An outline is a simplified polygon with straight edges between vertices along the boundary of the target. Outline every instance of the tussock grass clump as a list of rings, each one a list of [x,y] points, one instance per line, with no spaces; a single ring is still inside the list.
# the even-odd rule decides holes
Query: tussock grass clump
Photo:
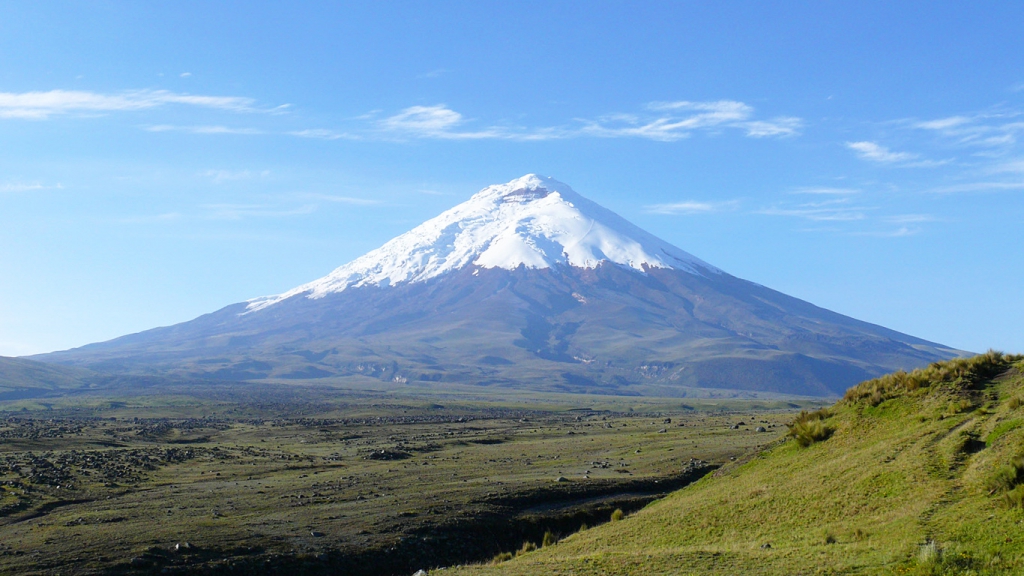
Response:
[[[557,542],[557,537],[550,531],[546,531],[543,536],[541,547],[545,547],[553,545]]]
[[[624,514],[621,509],[617,509],[613,511],[610,517],[610,521],[615,522],[622,520],[624,518]]]
[[[971,388],[984,381],[993,378],[1006,370],[1013,364],[1024,360],[1024,355],[1008,355],[991,349],[986,353],[967,358],[957,358],[946,361],[933,363],[927,367],[908,372],[902,370],[867,381],[850,388],[844,396],[844,401],[849,403],[865,402],[872,406],[876,406],[887,399],[943,383],[958,383],[964,388]]]
[[[826,440],[831,436],[834,430],[824,422],[833,414],[826,408],[812,412],[802,411],[791,423],[787,424],[789,430],[788,435],[796,440],[801,447],[807,447],[814,443]]]
[[[535,551],[538,548],[536,544],[532,542],[526,541],[517,553],[517,555],[520,555]]]
[[[514,555],[510,552],[502,552],[496,555],[491,559],[491,564],[499,564],[512,559]]]

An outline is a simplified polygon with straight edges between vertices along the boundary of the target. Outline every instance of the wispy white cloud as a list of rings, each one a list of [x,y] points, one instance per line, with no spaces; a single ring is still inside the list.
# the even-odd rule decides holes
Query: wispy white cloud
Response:
[[[237,112],[281,112],[287,105],[271,108],[259,107],[254,99],[246,97],[197,95],[178,93],[162,90],[141,90],[110,94],[72,90],[53,90],[20,93],[0,92],[0,118],[47,119],[55,116],[71,114],[90,114],[144,110],[170,105],[183,105]]]
[[[753,118],[754,108],[739,101],[722,100],[707,102],[678,101],[649,103],[641,113],[617,113],[604,115],[595,119],[578,118],[575,125],[539,127],[492,126],[476,129],[467,128],[472,122],[456,111],[443,104],[431,106],[413,106],[377,122],[377,127],[382,133],[403,138],[468,140],[497,139],[533,141],[588,137],[611,138],[640,138],[668,142],[688,138],[693,132],[731,129],[742,130],[747,136],[757,138],[791,136],[797,134],[802,125],[802,120],[795,117],[779,117],[767,120]]]
[[[877,208],[850,204],[850,198],[836,198],[817,202],[810,202],[793,205],[786,205],[771,207],[756,212],[765,215],[795,217],[815,221],[822,221],[845,222],[863,220],[867,217],[868,212]]]
[[[220,183],[234,181],[248,180],[256,178],[264,178],[270,175],[270,170],[257,171],[243,170],[232,171],[233,170],[219,170],[208,170],[202,173],[202,175],[211,178],[214,183]]]
[[[949,140],[956,145],[989,148],[1003,148],[1016,144],[1018,138],[1024,131],[1024,123],[1021,119],[1022,113],[1014,110],[997,110],[963,115],[959,115],[923,121],[915,120],[904,120],[906,124],[913,128],[932,132]]]
[[[201,206],[204,211],[204,217],[211,219],[230,220],[239,220],[252,217],[268,218],[293,216],[310,214],[316,210],[316,205],[309,204],[292,208],[283,208],[275,206],[260,204],[209,204]]]
[[[738,126],[746,129],[748,136],[757,138],[777,136],[793,136],[798,134],[803,125],[803,121],[799,118],[795,117],[777,117],[767,121],[752,121],[739,124]]]
[[[461,114],[442,104],[433,106],[414,106],[406,108],[399,113],[379,121],[380,128],[386,132],[406,137],[421,138],[454,139],[478,139],[509,138],[514,135],[495,128],[473,131],[460,130],[459,127],[464,124],[465,120]]]
[[[1019,158],[1008,161],[999,163],[991,167],[990,171],[994,173],[1019,173],[1024,174],[1024,158]]]
[[[882,220],[888,223],[899,224],[911,224],[938,221],[936,217],[930,214],[902,214],[898,215],[888,216],[882,218]]]
[[[884,163],[890,163],[910,161],[919,158],[917,154],[902,152],[896,152],[892,151],[886,147],[870,141],[860,141],[856,142],[846,142],[846,146],[857,153],[861,158],[872,161]]]
[[[255,128],[238,128],[219,125],[181,126],[162,124],[164,125],[157,125],[145,126],[144,129],[151,132],[183,132],[195,134],[228,135],[261,135],[267,133],[263,131]]]
[[[931,188],[929,192],[940,194],[971,193],[976,192],[992,192],[1012,190],[1024,190],[1024,181],[982,181],[980,182],[975,182]]]
[[[417,78],[424,79],[431,79],[440,77],[446,74],[449,71],[443,68],[439,68],[417,75]]]
[[[339,132],[327,129],[303,129],[305,130],[291,131],[286,134],[298,137],[314,139],[330,140],[345,139],[358,139],[358,136],[343,132]]]
[[[698,201],[684,201],[672,203],[657,204],[645,206],[644,210],[649,213],[671,215],[683,215],[704,214],[734,209],[740,204],[736,199],[731,201],[718,202]]]
[[[366,206],[379,205],[383,203],[379,200],[355,197],[334,195],[317,193],[301,193],[296,196],[303,198],[324,201],[328,202],[361,206]]]
[[[802,125],[802,120],[794,117],[781,117],[770,120],[752,120],[754,108],[739,101],[722,100],[707,102],[677,101],[673,102],[655,102],[647,105],[648,113],[640,115],[634,114],[619,114],[607,115],[595,120],[584,120],[583,134],[601,137],[637,137],[660,141],[674,141],[686,138],[696,131],[728,128],[741,129],[750,137],[785,136],[795,135]]]
[[[884,238],[898,238],[912,236],[921,232],[920,227],[914,227],[902,226],[892,230],[855,231],[848,233],[852,236],[858,236]]]
[[[132,216],[118,219],[117,222],[125,224],[139,224],[162,223],[166,223],[181,220],[185,217],[179,212],[169,212],[154,215]]]
[[[53,185],[46,185],[36,182],[26,183],[28,182],[7,182],[9,183],[0,184],[0,193],[17,193],[37,191],[52,189],[61,189],[64,187],[60,183]]]
[[[858,194],[862,192],[860,190],[851,188],[823,187],[804,187],[792,190],[788,193],[793,194],[826,195],[827,196],[844,196]]]
[[[182,78],[187,78],[192,76],[192,73],[188,72],[184,72],[179,75]]]

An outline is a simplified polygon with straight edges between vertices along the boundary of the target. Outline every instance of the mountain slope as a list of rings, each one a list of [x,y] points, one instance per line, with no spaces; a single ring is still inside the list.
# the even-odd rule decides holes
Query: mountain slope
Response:
[[[21,358],[0,357],[0,394],[29,389],[46,390],[76,389],[88,386],[95,378],[96,374],[86,369],[61,366],[28,360]]]
[[[961,352],[836,314],[728,274],[647,233],[555,181],[529,175],[509,183],[486,188],[467,201],[318,280],[281,294],[236,304],[189,322],[44,356],[38,359],[104,370],[244,380],[263,379],[371,378],[402,384],[460,383],[575,392],[682,395],[709,389],[834,396],[856,382],[899,368],[911,369]]]
[[[968,360],[954,360],[911,375],[899,374],[863,384],[850,391],[844,400],[821,414],[805,419],[804,432],[818,427],[820,440],[803,448],[794,440],[782,442],[731,467],[725,468],[623,520],[572,535],[558,544],[495,566],[469,567],[444,574],[562,575],[566,574],[1010,574],[1024,571],[1024,541],[1019,530],[1024,498],[1024,356],[1010,357],[993,353]]]

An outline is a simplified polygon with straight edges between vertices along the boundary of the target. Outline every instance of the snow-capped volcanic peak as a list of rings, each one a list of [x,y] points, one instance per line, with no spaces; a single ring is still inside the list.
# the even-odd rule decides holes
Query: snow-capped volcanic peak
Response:
[[[646,267],[681,269],[692,273],[719,272],[716,268],[642,230],[614,213],[582,197],[566,185],[550,178],[529,174],[508,183],[489,186],[466,201],[319,279],[279,295],[255,299],[249,302],[247,311],[256,311],[301,293],[315,299],[350,288],[369,285],[386,286],[407,282],[421,282],[470,265],[486,268],[514,269],[522,265],[531,268],[545,268],[561,265],[590,268],[609,262],[642,271]]]

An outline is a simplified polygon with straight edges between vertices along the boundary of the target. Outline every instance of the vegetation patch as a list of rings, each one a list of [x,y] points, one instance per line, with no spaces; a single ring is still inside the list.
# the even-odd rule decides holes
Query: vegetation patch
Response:
[[[1005,372],[1016,363],[1024,361],[1024,355],[1008,355],[991,349],[988,353],[966,358],[958,358],[947,361],[934,363],[924,368],[915,370],[909,373],[901,370],[857,385],[846,391],[844,401],[848,403],[864,402],[871,406],[876,406],[887,399],[944,384],[970,389]]]
[[[815,443],[827,440],[835,430],[825,422],[831,415],[827,407],[813,412],[803,411],[790,423],[786,425],[789,427],[788,436],[792,437],[800,447],[807,447]]]
[[[1000,438],[1008,432],[1019,428],[1024,424],[1024,420],[1018,419],[1012,419],[998,424],[994,430],[986,437],[985,442],[987,446],[991,446]]]

